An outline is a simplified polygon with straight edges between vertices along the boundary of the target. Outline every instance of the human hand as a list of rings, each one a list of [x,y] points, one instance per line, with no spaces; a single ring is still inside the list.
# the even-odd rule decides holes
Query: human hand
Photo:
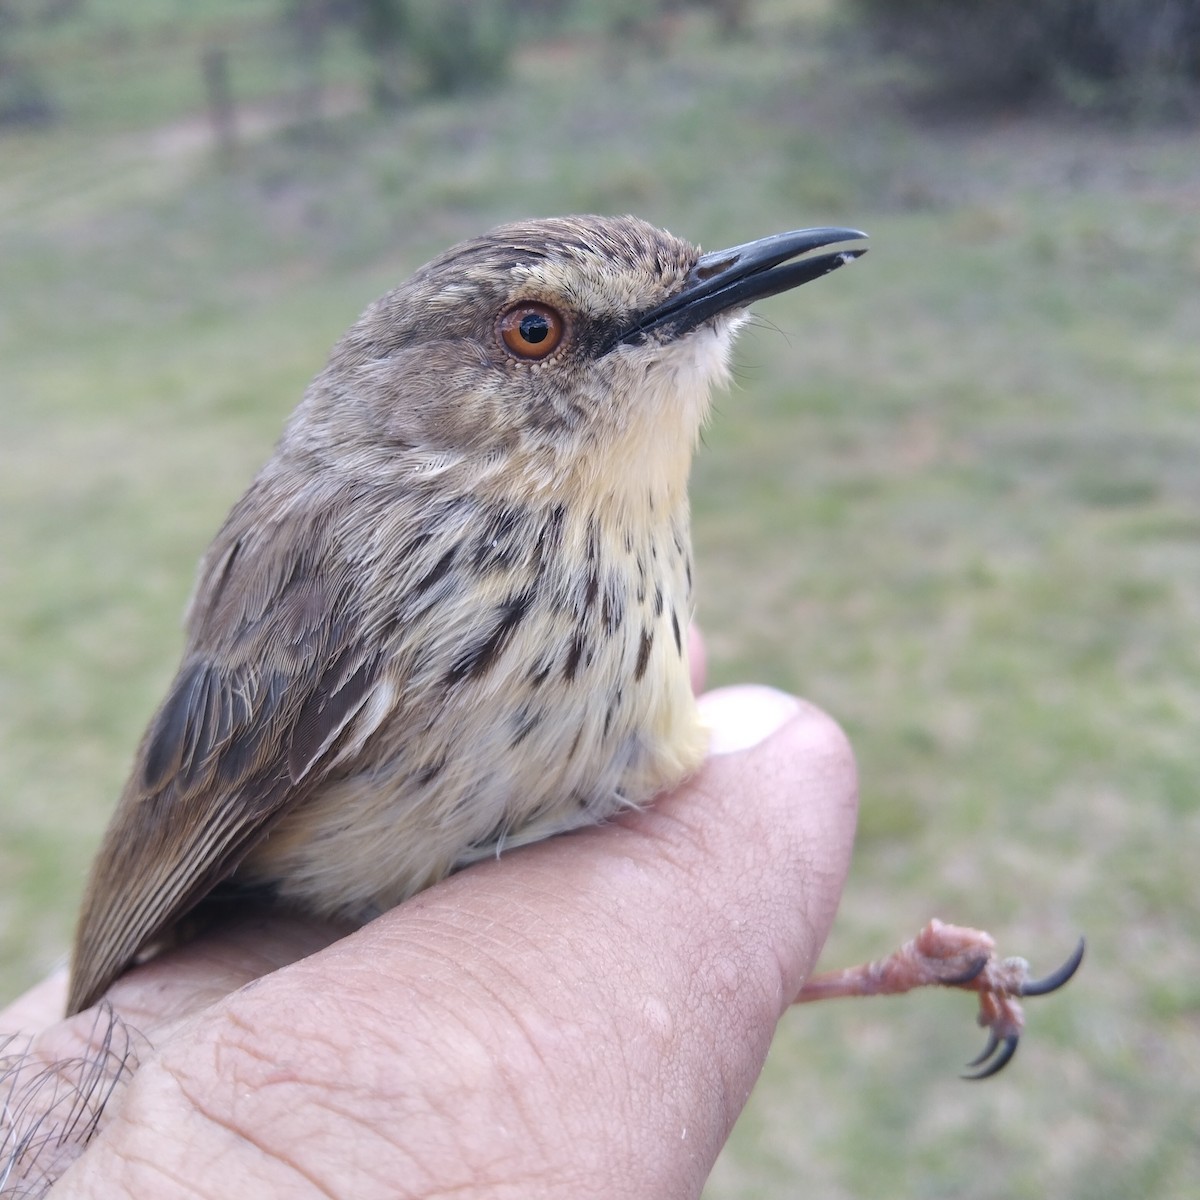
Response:
[[[799,990],[826,938],[847,868],[855,820],[855,775],[850,751],[838,727],[816,710],[777,692],[747,686],[709,693],[700,703],[714,734],[714,752],[694,779],[644,812],[516,851],[458,874],[350,935],[293,918],[271,917],[223,929],[128,974],[109,993],[114,1012],[152,1047],[107,1110],[102,1131],[53,1191],[53,1197],[320,1197],[697,1196],[761,1068],[778,1018]],[[38,1058],[70,1058],[95,1026],[94,1013],[59,1022],[64,984],[60,975],[0,1014],[0,1028],[30,1034]]]

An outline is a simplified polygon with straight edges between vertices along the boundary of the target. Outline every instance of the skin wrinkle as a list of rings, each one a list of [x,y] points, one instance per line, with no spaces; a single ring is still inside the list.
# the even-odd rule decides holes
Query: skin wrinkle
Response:
[[[571,1001],[571,989],[563,988],[562,998],[545,990],[528,996],[524,1005],[505,999],[502,991],[490,988],[505,1008],[516,1029],[522,1033],[546,1076],[567,1082],[569,1077],[563,1066],[574,1066],[569,1056],[564,1063],[564,1047],[569,1051],[580,1045],[617,1044],[622,1048],[622,1056],[604,1058],[594,1065],[605,1072],[607,1080],[601,1091],[621,1098],[629,1091],[627,1084],[639,1075],[625,1056],[630,1039],[629,1012],[617,1003],[622,989],[614,987],[616,980],[601,980],[592,986],[607,993],[610,1000],[591,1013],[606,1014],[605,1029],[598,1029],[594,1020],[580,1028],[571,1009],[563,1010]],[[553,898],[556,903],[570,904],[592,921],[603,923],[606,918],[591,905],[581,904],[579,894],[563,895],[562,888],[540,889],[534,883],[529,892]],[[562,971],[570,971],[571,959],[568,947],[545,947],[528,938],[530,949],[545,960],[562,964]],[[629,1147],[624,1147],[604,1156],[610,1162],[625,1160]],[[500,971],[521,989],[522,976],[502,966]],[[536,925],[519,922],[514,931],[520,934]],[[589,899],[604,900],[609,893],[597,890]],[[531,1115],[530,1122],[536,1128],[537,1120]],[[552,995],[555,1001],[552,1007],[547,1004]],[[615,1070],[618,1064],[624,1069],[620,1073]]]
[[[344,1146],[350,1142],[350,1130],[356,1126],[366,1131],[362,1086],[345,1087],[346,1072],[337,1047],[323,1035],[336,1027],[319,1019],[307,1022],[310,1027],[298,1032],[294,1027],[274,1033],[238,1016],[236,1002],[225,1005],[220,1021],[211,1033],[214,1061],[226,1055],[248,1059],[252,1065],[269,1068],[275,1078],[263,1080],[256,1071],[246,1073],[243,1085],[239,1086],[239,1073],[226,1067],[217,1076],[232,1079],[227,1089],[232,1093],[253,1097],[252,1120],[223,1119],[192,1094],[185,1075],[164,1064],[185,1099],[201,1117],[259,1152],[269,1162],[278,1163],[310,1184],[315,1194],[334,1200],[349,1193],[326,1185],[287,1148],[313,1152],[313,1133],[300,1137],[287,1127],[296,1113],[309,1111],[301,1099],[286,1092],[298,1090],[317,1105],[317,1118],[308,1122],[324,1134],[328,1126],[325,1114],[339,1118],[335,1139]],[[316,1048],[325,1043],[330,1053],[319,1060],[329,1065],[308,1079],[294,1071],[280,1079],[278,1062],[268,1047],[279,1044],[281,1034],[283,1044],[302,1045],[306,1062],[316,1065]],[[274,1093],[282,1093],[285,1101],[277,1106],[283,1121],[283,1136],[277,1119],[262,1116],[263,1101],[272,1101]],[[372,1162],[369,1154],[353,1153],[342,1156],[354,1164],[355,1173],[363,1170]],[[342,1107],[332,1101],[335,1095],[354,1096],[356,1102]],[[222,1027],[234,1029],[240,1036],[235,1040],[222,1036]],[[281,1185],[272,1179],[273,1191]]]
[[[735,1044],[732,1030],[752,1028],[760,1032],[753,1040],[755,1058],[765,1059],[778,1011],[773,988],[768,984],[760,985],[762,954],[750,951],[745,943],[753,939],[738,939],[734,933],[735,924],[718,911],[709,913],[708,930],[698,945],[689,972],[682,961],[686,984],[687,1026],[702,1038],[710,1039],[709,1053],[690,1059],[680,1069],[687,1072],[686,1092],[694,1096],[691,1120],[696,1120],[696,1109],[704,1104],[714,1115],[713,1122],[722,1132],[722,1141],[745,1101],[744,1073],[737,1061],[745,1052],[746,1042]],[[712,968],[714,930],[725,927],[732,931],[719,939],[725,955],[738,963],[739,987],[715,989],[712,984],[718,973]]]
[[[564,1022],[572,1023],[570,987],[529,992],[522,971],[514,971],[504,959],[530,954],[561,966],[560,974],[570,971],[569,947],[545,946],[529,934],[538,924],[524,915],[536,916],[536,906],[526,905],[526,897],[546,897],[558,904],[569,904],[594,921],[597,914],[581,905],[573,894],[564,895],[562,888],[540,888],[535,875],[515,902],[516,916],[495,925],[504,931],[504,937],[495,937],[477,925],[472,928],[473,949],[488,952],[488,945],[480,946],[480,935],[486,933],[486,941],[505,954],[477,966],[469,976],[470,990],[465,982],[445,1001],[447,1015],[462,1012],[461,998],[473,1006],[478,1004],[478,991],[487,995],[502,1014],[503,1051],[497,1063],[518,1111],[524,1115],[527,1134],[549,1159],[552,1145],[541,1130],[545,1118],[527,1110],[519,1079],[530,1074],[527,1064],[518,1060],[523,1053],[531,1054],[538,1070],[533,1076],[567,1082],[566,1066],[574,1066],[571,1058],[562,1052],[583,1045],[614,1040],[617,1005],[605,1005],[602,1011],[615,1014],[600,1031],[592,1021],[586,1029],[573,1024],[569,1034],[563,1030]],[[613,1079],[606,1090],[619,1095],[623,1090],[620,1079]],[[499,1038],[480,1039],[494,1050]],[[516,1047],[510,1038],[513,1033],[520,1035]],[[608,1068],[608,1059],[597,1065]]]
[[[396,1072],[387,1065],[397,1058],[421,1052],[414,1045],[414,1029],[394,1029],[390,1020],[372,1021],[368,1015],[358,1016],[356,1010],[361,1006],[386,1015],[386,1007],[376,999],[381,994],[373,978],[348,989],[351,1003],[341,1003],[329,1017],[311,1015],[311,993],[303,998],[301,1011],[307,1014],[306,1028],[299,1030],[293,1024],[279,1030],[250,1028],[250,1035],[271,1045],[296,1043],[304,1047],[306,1063],[323,1069],[310,1072],[311,1078],[299,1080],[305,1091],[316,1099],[322,1112],[343,1119],[336,1127],[335,1141],[345,1143],[349,1129],[356,1127],[369,1134],[372,1143],[377,1143],[389,1120],[397,1117],[396,1100],[407,1102],[401,1107],[415,1112],[424,1108],[452,1115],[443,1105],[433,1103],[424,1095],[416,1096],[395,1087]],[[347,1075],[346,1052],[326,1036],[344,1025],[349,1029],[366,1027],[391,1036],[389,1046],[373,1046],[369,1055],[356,1042],[348,1052],[356,1058],[372,1065],[372,1085],[365,1093],[361,1085],[350,1089],[343,1086]],[[351,1156],[358,1171],[373,1160],[369,1153]],[[353,1096],[353,1103],[344,1106],[331,1102],[334,1095]],[[406,1153],[389,1136],[386,1140],[389,1154]],[[300,1106],[290,1102],[281,1109],[285,1119]],[[325,1044],[330,1052],[318,1058],[311,1050]],[[404,1154],[413,1165],[420,1163],[414,1154]],[[381,1159],[380,1170],[385,1175],[386,1154]],[[226,1006],[225,1017],[231,1017],[232,1004]],[[261,1095],[264,1089],[260,1083],[255,1090]],[[285,1016],[290,1006],[285,1006],[281,1013]],[[297,1142],[307,1146],[309,1138]],[[380,1194],[391,1194],[386,1187]],[[361,972],[365,978],[373,973]]]
[[[729,836],[724,826],[715,826],[708,814],[698,821],[689,820],[687,816],[659,809],[629,819],[636,822],[639,833],[653,839],[655,850],[653,865],[658,870],[660,861],[670,864],[686,878],[690,875],[688,864],[711,854],[714,841],[722,842]],[[735,903],[728,896],[709,913],[709,929],[718,924],[736,931],[747,922],[744,914],[773,908],[777,901],[762,882],[761,855],[755,852],[758,841],[749,836],[741,843],[744,861],[738,874],[740,895]],[[696,785],[714,807],[722,803],[723,789],[718,783],[705,781]],[[748,953],[749,941],[733,937],[722,940],[727,949],[734,945],[739,955]],[[744,961],[738,974],[745,978],[755,978],[755,973]],[[778,832],[768,827],[761,832],[764,837],[778,836]],[[785,992],[780,963],[779,996]],[[717,940],[706,934],[704,938],[705,946]]]
[[[204,1081],[197,1087],[189,1083],[190,1070],[172,1067],[170,1056],[160,1059],[160,1068],[174,1084],[180,1096],[200,1118],[216,1129],[224,1130],[238,1142],[255,1150],[266,1160],[277,1163],[296,1174],[329,1200],[335,1200],[335,1194],[329,1191],[292,1156],[278,1151],[267,1144],[266,1133],[255,1135],[253,1124],[236,1118],[236,1108],[224,1117],[214,1105],[204,1102]],[[235,1005],[226,1005],[222,1021],[209,1033],[212,1049],[211,1060],[214,1066],[221,1060],[247,1059],[259,1068],[268,1067],[277,1073],[279,1069],[272,1055],[265,1051],[259,1052],[255,1047],[257,1031],[253,1023],[240,1020]],[[245,1079],[236,1069],[231,1072],[227,1063],[214,1073],[229,1080],[228,1091],[232,1093],[244,1092],[259,1100],[270,1086],[293,1086],[301,1082],[298,1076],[265,1084],[255,1077],[259,1072],[245,1072]],[[243,1036],[236,1039],[223,1036],[222,1029],[232,1029]],[[305,1039],[304,1046],[306,1054],[312,1051],[312,1039]],[[328,1107],[324,1093],[316,1092],[322,1107]],[[306,1144],[297,1140],[297,1147]]]
[[[521,1116],[521,1131],[508,1137],[508,1146],[520,1146],[527,1137],[545,1159],[551,1158],[550,1146],[537,1113],[530,1110],[519,1082],[525,1069],[524,1056],[531,1055],[539,1077],[552,1075],[557,1064],[543,1053],[529,1021],[520,1016],[521,1005],[506,997],[503,989],[493,984],[483,971],[472,974],[473,983],[472,1008],[465,1012],[451,1004],[441,1004],[447,1017],[459,1013],[459,1023],[472,1035],[481,1057],[492,1069],[491,1077],[502,1082],[512,1110]],[[467,1020],[472,1012],[488,1026],[486,1030],[476,1029],[475,1022]],[[480,991],[493,1003],[492,1011],[478,1003]],[[451,1111],[446,1116],[452,1121],[456,1114]],[[513,1033],[520,1035],[514,1045]],[[466,989],[460,988],[457,994],[461,996]]]
[[[92,1012],[87,1012],[57,1026],[46,1036],[41,1037],[32,1058],[36,1061],[44,1063],[47,1070],[73,1072],[80,1060],[87,1060],[91,1055],[96,1035],[104,1033],[104,1026],[97,1027],[97,1015]],[[129,1052],[135,1056],[146,1047],[144,1041],[137,1036],[135,1029],[129,1029],[130,1041]],[[0,1059],[12,1052],[7,1041],[7,1029],[0,1034]]]
[[[710,1089],[699,1079],[690,1059],[678,1039],[687,1035],[688,1021],[675,1018],[666,1029],[646,1021],[646,1005],[643,999],[635,1008],[636,1025],[631,1031],[626,1021],[625,1036],[619,1041],[630,1078],[639,1079],[642,1095],[663,1109],[657,1120],[667,1130],[689,1123],[694,1117],[693,1106],[684,1101],[688,1097],[704,1098]],[[624,1126],[630,1136],[644,1123],[644,1113],[633,1106],[637,1095],[630,1090],[628,1116]],[[647,986],[653,986],[654,998],[673,990],[660,979],[643,985],[642,997]],[[688,1013],[696,1013],[698,1006],[693,993],[682,1004]],[[637,1162],[636,1144],[631,1140],[627,1161]],[[651,1047],[647,1053],[647,1039]]]
[[[337,1200],[336,1194],[327,1190],[310,1172],[304,1169],[293,1155],[278,1152],[268,1146],[264,1134],[256,1135],[246,1124],[231,1117],[223,1119],[217,1110],[201,1102],[202,1090],[194,1094],[189,1090],[181,1076],[174,1075],[180,1094],[200,1118],[216,1129],[223,1130],[237,1140],[240,1146],[252,1148],[268,1161],[278,1164],[301,1178],[318,1194],[330,1200]],[[299,1147],[305,1143],[297,1141],[295,1145]]]
[[[644,1076],[634,1075],[639,1091],[644,1094],[661,1094],[662,1090],[658,1080]],[[603,903],[616,905],[623,889],[617,888],[600,888],[596,893]],[[610,1079],[605,1080],[602,1089],[607,1094],[613,1093],[620,1097],[626,1090],[621,1081]],[[507,919],[502,923],[506,926],[514,925],[522,931],[522,941],[530,942],[530,938],[523,933],[529,928],[528,923],[519,921],[515,923]],[[630,1114],[630,1119],[625,1124],[626,1128],[635,1128],[642,1118],[636,1107]],[[631,1147],[625,1146],[617,1156],[618,1160],[627,1156],[632,1157]],[[722,1121],[728,1122],[727,1105],[722,1105]],[[530,998],[538,1007],[542,1007],[542,997],[535,996]],[[536,876],[534,876],[534,885],[530,890],[534,893],[538,893],[540,889],[536,885]],[[705,1089],[711,1094],[721,1089],[710,1086]],[[528,1034],[529,1027],[527,1022],[520,1022]],[[534,1033],[532,1045],[536,1046],[538,1040]],[[604,1007],[605,1013],[612,1009],[607,1003]],[[479,930],[475,929],[475,936],[478,941]],[[609,1063],[601,1063],[601,1067],[607,1067]],[[587,1130],[582,1128],[581,1134],[586,1134]],[[671,1085],[673,1081],[668,1079],[667,1086]],[[505,1048],[511,1051],[511,1043]],[[605,920],[605,915],[601,914],[600,919]],[[510,1055],[504,1055],[506,1061]],[[622,1012],[622,1016],[629,1015]],[[556,894],[558,889],[553,889]]]
[[[140,1119],[123,1106],[118,1117],[96,1148],[102,1152],[108,1150],[117,1159],[119,1178],[109,1171],[105,1181],[111,1186],[122,1178],[131,1185],[130,1195],[159,1195],[164,1193],[145,1187],[145,1180],[138,1178],[146,1173],[168,1179],[176,1186],[172,1196],[179,1196],[182,1192],[199,1197],[205,1196],[183,1164],[173,1170],[152,1152],[139,1152],[140,1142],[135,1139],[122,1145],[120,1138],[122,1127],[132,1125],[142,1128],[152,1128],[162,1119],[164,1108],[162,1103],[148,1106]],[[182,1092],[171,1072],[156,1064],[149,1064],[145,1072],[152,1081],[159,1075],[182,1097]],[[132,1096],[134,1109],[147,1089],[147,1082],[139,1071],[137,1092]],[[86,1194],[107,1197],[110,1191],[97,1189],[93,1186]],[[190,1112],[203,1119],[202,1113],[194,1105],[188,1105]],[[71,1181],[75,1173],[69,1172],[65,1181]]]
[[[722,1072],[719,1080],[697,1077],[698,1087],[681,1082],[679,1076],[663,1078],[646,1078],[639,1072],[632,1072],[639,1086],[655,1096],[698,1093],[708,1096],[711,1104],[721,1112],[720,1120],[723,1128],[727,1128],[732,1119],[730,1102],[727,1098],[734,1090],[727,1074]],[[706,975],[703,971],[695,972],[690,955],[677,956],[676,972],[686,981],[685,986],[672,989],[676,994],[682,989],[689,997],[688,1008],[699,1015],[707,1006],[703,1001],[703,992],[698,992],[694,983]],[[705,1021],[702,1016],[696,1023],[707,1031],[719,1031],[722,1027],[724,1014],[717,1014],[715,1019]],[[676,882],[666,877],[659,878],[649,869],[644,873],[669,894],[676,886]],[[641,1115],[635,1110],[628,1114],[624,1127],[628,1129],[636,1128]],[[623,1033],[628,1037],[629,1012],[621,1013]],[[622,889],[616,886],[603,894],[620,897]],[[660,845],[653,847],[654,864],[658,865]],[[654,905],[652,901],[647,907],[647,918],[654,911]],[[652,939],[654,930],[652,920],[647,932]],[[673,1065],[669,1059],[664,1065],[669,1068]],[[724,1056],[716,1055],[717,1062]],[[676,870],[686,871],[677,865]],[[719,1002],[715,1007],[722,1008]]]
[[[772,1028],[798,989],[784,942],[771,939],[729,937],[721,940],[741,958],[741,986],[725,1002],[744,1007],[754,1001],[770,1011],[771,1022],[735,1021],[726,1026],[719,1021],[709,1025],[720,1041],[726,1028],[745,1025],[762,1029]],[[711,839],[727,837],[725,826],[713,819],[723,805],[723,772],[715,765],[696,786],[710,801],[691,810],[701,814],[700,821],[681,820],[669,802],[623,820],[656,840],[659,848],[673,847],[661,857],[676,866],[678,855],[693,851],[702,859]],[[735,1058],[728,1045],[715,1048],[711,1061],[721,1078],[710,1094],[725,1127],[730,1128],[745,1098],[745,1086],[739,1087],[738,1072],[725,1066]],[[737,878],[749,889],[745,910],[750,913],[776,908],[780,901],[760,883],[762,875],[753,859],[762,841],[750,834],[743,843],[750,860]],[[818,749],[824,747],[825,760],[805,758],[806,771],[817,777],[830,777],[835,768],[852,761],[845,738],[837,731],[833,751],[824,742],[836,728],[831,723],[811,736]],[[801,841],[785,858],[798,873],[814,869],[812,845]],[[787,780],[784,787],[773,792],[771,785],[780,781],[763,779],[748,790],[755,795],[785,795],[800,784]],[[790,828],[787,822],[775,821],[768,810],[758,815],[764,826],[761,836],[777,838],[779,828]],[[727,896],[723,906],[711,916],[736,928],[740,920]],[[797,917],[811,932],[819,915],[801,911],[785,924],[793,927]],[[773,972],[761,971],[761,960],[771,960]],[[756,1048],[765,1056],[769,1039]],[[710,990],[704,999],[711,1004],[714,999]],[[749,984],[762,980],[762,989]]]
[[[651,861],[646,871],[660,872],[664,862],[668,862],[681,874],[688,877],[687,862],[705,854],[705,838],[702,830],[660,813],[657,821],[652,815],[648,821],[640,822],[642,832],[653,826],[660,833],[653,846],[649,848]],[[705,1089],[718,1103],[723,1124],[728,1125],[732,1118],[730,1103],[723,1098],[736,1092],[729,1077],[723,1074],[720,1083],[709,1082]],[[672,839],[662,836],[663,829],[677,835],[683,829],[698,835],[675,842],[677,849],[682,845],[682,853],[678,862],[662,852],[664,844],[670,843]],[[761,1000],[754,1006],[769,1008],[774,1019],[782,1006],[779,997],[783,987],[764,988]],[[719,997],[714,1007],[720,1008],[732,1002],[745,1006],[748,998],[744,989],[741,995]],[[599,895],[614,902],[623,894],[620,886],[601,889]],[[655,884],[668,892],[678,886],[677,882],[663,876],[655,879]],[[755,979],[760,973],[746,962],[739,974],[744,979]],[[710,930],[713,922],[729,923],[718,909],[711,914]],[[672,1094],[672,1080],[654,1089],[660,1094]],[[709,1028],[721,1029],[722,1021],[709,1022]],[[783,974],[776,959],[776,975]],[[759,872],[750,872],[746,878],[755,878]],[[624,1023],[629,1020],[629,1013],[622,1013]],[[646,848],[639,848],[639,855],[646,853]],[[647,1079],[646,1083],[653,1085],[656,1081]],[[696,1004],[696,1010],[703,1008],[703,1004]],[[716,1061],[720,1061],[725,1055],[718,1055]],[[624,1031],[628,1036],[628,1029],[623,1026]]]
[[[443,1006],[448,1017],[474,1008],[486,1012],[488,1006],[480,1004],[480,993],[493,1005],[501,1006],[515,1026],[525,1035],[525,1043],[541,1070],[548,1070],[553,1065],[540,1047],[536,1033],[522,1016],[522,1005],[541,1007],[546,995],[545,990],[536,996],[526,990],[522,974],[509,968],[507,961],[510,956],[505,938],[519,937],[523,932],[519,921],[495,925],[504,931],[504,937],[494,936],[482,926],[475,926],[470,936],[455,940],[465,947],[469,945],[472,961],[482,954],[488,957],[466,975],[461,970],[448,981]],[[428,960],[437,967],[455,961],[455,944],[448,944],[442,930],[443,947],[428,947]],[[540,952],[549,960],[551,955]],[[487,1039],[479,1038],[485,1045]]]
[[[167,1170],[163,1164],[148,1156],[128,1155],[121,1158],[122,1163],[133,1172],[149,1172],[152,1176],[156,1175],[171,1181],[176,1190],[172,1195],[178,1197],[184,1193],[195,1196],[200,1200],[211,1200],[208,1194],[196,1187],[194,1181],[188,1179],[184,1173]],[[144,1188],[145,1180],[137,1180],[139,1189],[144,1189],[141,1194],[150,1195],[161,1194],[152,1189]],[[104,1193],[93,1193],[103,1197]]]
[[[510,1135],[509,1144],[519,1148],[527,1140],[538,1141],[539,1123],[534,1113],[524,1114],[521,1088],[515,1082],[520,1073],[512,1069],[515,1048],[511,1039],[512,1031],[521,1032],[520,1025],[508,1011],[503,1019],[497,1020],[493,1004],[479,1001],[481,991],[486,1001],[503,1001],[503,995],[489,985],[486,971],[476,972],[458,986],[439,989],[435,1008],[440,1018],[452,1020],[467,1038],[454,1039],[453,1049],[460,1059],[468,1041],[477,1052],[471,1052],[471,1066],[486,1068],[487,1078],[462,1084],[462,1091],[487,1092],[489,1082],[502,1081],[509,1099],[510,1111],[520,1111],[524,1117],[519,1131]],[[432,1108],[444,1112],[448,1126],[454,1120],[462,1095],[451,1094],[444,1103],[433,1102]],[[354,1005],[369,1003],[376,987],[355,988]],[[410,1056],[415,1052],[411,1043],[394,1048],[401,1054]],[[488,1162],[484,1164],[490,1174],[497,1171],[504,1163]],[[481,1016],[490,1028],[480,1029],[472,1016]],[[446,1052],[444,1043],[428,1048],[433,1053]],[[414,1107],[426,1101],[406,1096]],[[413,1026],[406,1026],[406,1038],[413,1034]],[[503,1053],[496,1053],[503,1033]],[[453,962],[453,955],[445,955],[445,963]],[[531,1039],[524,1049],[536,1049]],[[359,1024],[350,1013],[350,1026]],[[480,1171],[472,1171],[472,1178],[479,1179]],[[528,1070],[527,1064],[521,1062],[520,1071]]]

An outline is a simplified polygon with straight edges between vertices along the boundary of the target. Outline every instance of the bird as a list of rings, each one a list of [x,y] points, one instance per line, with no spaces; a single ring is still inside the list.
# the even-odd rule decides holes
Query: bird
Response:
[[[708,740],[691,690],[687,635],[694,598],[687,477],[715,388],[727,380],[732,346],[751,304],[825,276],[863,256],[865,233],[845,227],[799,228],[710,253],[636,217],[572,216],[510,223],[448,249],[370,306],[334,347],[260,470],[203,555],[187,613],[182,663],[143,737],[85,887],[72,953],[67,1014],[88,1009],[123,972],[172,944],[221,905],[259,903],[360,924],[476,860],[609,818],[679,784],[702,764]],[[1013,1055],[1022,1026],[1019,998],[1057,989],[1075,972],[1084,949],[1047,979],[1030,981],[1024,960],[997,960],[989,934],[933,922],[890,960],[811,979],[798,1001],[938,984],[976,989],[989,1039],[974,1079],[996,1073]]]
[[[687,482],[694,449],[749,304],[823,276],[862,255],[862,247],[811,253],[865,237],[849,228],[798,229],[711,253],[635,217],[576,216],[511,223],[450,248],[370,306],[340,340],[291,417],[272,455],[229,514],[200,563],[179,670],[145,733],[87,881],[72,952],[68,1012],[86,1009],[129,967],[168,943],[196,909],[223,899],[263,899],[301,912],[356,921],[389,908],[473,860],[608,818],[677,784],[700,765],[707,743],[690,686],[687,638],[693,586]]]

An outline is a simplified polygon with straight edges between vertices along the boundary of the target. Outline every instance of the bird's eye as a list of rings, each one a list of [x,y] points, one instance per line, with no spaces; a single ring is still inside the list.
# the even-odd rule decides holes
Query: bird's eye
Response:
[[[565,328],[564,318],[557,310],[541,303],[527,301],[515,305],[502,314],[497,325],[499,335],[506,348],[519,359],[538,360],[549,356],[561,342]]]

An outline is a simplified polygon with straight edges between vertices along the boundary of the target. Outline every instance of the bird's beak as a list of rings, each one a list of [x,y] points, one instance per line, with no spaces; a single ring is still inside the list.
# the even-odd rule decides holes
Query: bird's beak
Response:
[[[645,312],[616,338],[618,343],[639,344],[650,331],[660,331],[671,337],[678,337],[718,314],[791,289],[822,276],[865,254],[863,247],[804,258],[797,258],[809,251],[840,242],[864,239],[867,235],[854,229],[821,227],[777,234],[735,247],[702,255],[689,273],[681,289],[664,302]]]

